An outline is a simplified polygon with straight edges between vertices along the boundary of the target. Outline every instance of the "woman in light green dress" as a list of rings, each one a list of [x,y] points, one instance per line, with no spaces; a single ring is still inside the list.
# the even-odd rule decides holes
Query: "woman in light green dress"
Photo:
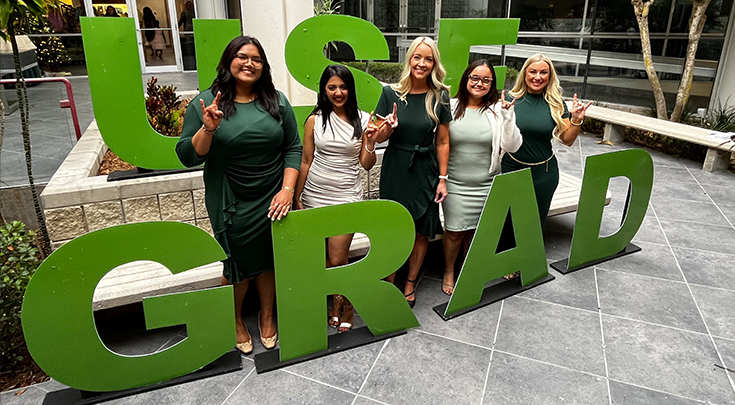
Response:
[[[277,339],[276,323],[274,317],[275,283],[270,221],[279,220],[289,212],[300,167],[302,147],[293,110],[284,95],[275,89],[264,50],[256,38],[242,36],[234,39],[227,45],[217,68],[218,74],[210,89],[203,91],[190,104],[187,110],[181,137],[176,147],[177,154],[184,165],[193,166],[204,164],[205,202],[215,237],[227,254],[222,280],[222,285],[233,284],[234,290],[237,342],[237,348],[245,354],[252,352],[253,347],[251,337],[242,318],[242,304],[252,278],[259,293],[261,308],[258,319],[261,341],[267,350],[275,347]]]
[[[495,72],[491,64],[482,59],[470,64],[462,75],[456,97],[452,102],[453,120],[450,124],[450,152],[448,164],[447,195],[443,205],[445,232],[443,239],[445,266],[442,288],[444,293],[451,295],[454,288],[454,266],[462,244],[466,253],[476,228],[495,175],[499,174],[501,157],[506,152],[516,152],[522,143],[521,134],[515,124],[514,102],[507,102],[504,97],[500,97],[497,90]]]

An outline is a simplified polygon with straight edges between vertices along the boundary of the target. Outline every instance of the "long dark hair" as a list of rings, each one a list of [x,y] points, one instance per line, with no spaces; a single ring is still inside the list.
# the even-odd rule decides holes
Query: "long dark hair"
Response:
[[[261,44],[256,38],[249,36],[240,36],[235,38],[228,44],[224,50],[220,61],[217,67],[217,75],[210,88],[214,96],[219,91],[221,94],[219,108],[223,113],[226,120],[235,113],[236,80],[232,75],[230,71],[230,66],[237,53],[244,45],[253,44],[258,50],[263,61],[262,72],[260,78],[255,82],[253,89],[256,93],[257,97],[255,103],[259,102],[261,107],[275,119],[280,120],[279,103],[279,96],[273,83],[271,69],[264,50]]]
[[[454,116],[455,120],[463,117],[467,106],[469,102],[469,92],[467,89],[468,77],[473,70],[480,66],[485,66],[490,69],[492,82],[490,84],[490,88],[487,94],[483,97],[480,112],[483,112],[497,102],[498,102],[499,98],[497,87],[496,75],[493,66],[484,58],[471,62],[462,75],[456,96],[458,103]]]
[[[325,131],[330,119],[331,112],[333,111],[333,106],[326,93],[326,86],[331,77],[336,76],[343,80],[347,88],[347,99],[345,103],[345,110],[348,121],[354,128],[353,137],[357,139],[361,139],[363,131],[360,113],[357,103],[354,77],[348,68],[342,65],[334,64],[326,67],[321,76],[319,86],[319,90],[317,103],[311,114],[321,113],[323,129]]]

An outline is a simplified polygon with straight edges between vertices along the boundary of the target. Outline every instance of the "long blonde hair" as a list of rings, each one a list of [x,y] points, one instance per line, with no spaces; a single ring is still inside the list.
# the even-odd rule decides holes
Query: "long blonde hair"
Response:
[[[434,66],[427,82],[429,89],[425,103],[426,111],[429,116],[435,123],[435,130],[440,121],[436,112],[438,105],[441,101],[441,96],[442,90],[449,92],[449,87],[443,83],[446,76],[446,71],[441,63],[439,51],[435,42],[430,37],[417,37],[412,42],[407,51],[403,69],[399,82],[391,85],[391,88],[395,91],[403,102],[406,102],[406,95],[412,90],[410,60],[417,47],[422,44],[429,46],[432,51],[434,59]]]
[[[556,71],[552,62],[548,57],[542,54],[536,54],[529,57],[524,64],[516,79],[515,85],[510,92],[511,97],[522,97],[528,93],[528,87],[525,79],[528,66],[533,63],[541,61],[545,62],[549,67],[549,80],[543,91],[544,98],[549,105],[552,118],[556,124],[553,134],[554,139],[560,142],[559,134],[567,127],[562,117],[564,113],[564,103],[562,95],[562,89]]]

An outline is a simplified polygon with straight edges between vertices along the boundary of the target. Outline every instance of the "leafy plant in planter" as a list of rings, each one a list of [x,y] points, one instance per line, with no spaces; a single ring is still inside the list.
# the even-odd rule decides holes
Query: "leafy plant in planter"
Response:
[[[2,326],[0,330],[0,360],[5,368],[11,368],[24,360],[24,355],[26,354],[25,343],[21,327],[21,311],[22,299],[27,285],[32,275],[40,264],[39,251],[33,244],[36,237],[36,232],[25,230],[25,224],[17,221],[0,226],[0,322]]]
[[[180,136],[183,123],[183,117],[190,100],[184,99],[183,101],[176,93],[176,87],[170,86],[161,86],[157,84],[157,79],[153,77],[147,82],[147,88],[146,109],[149,121],[155,130],[163,135],[168,136]]]

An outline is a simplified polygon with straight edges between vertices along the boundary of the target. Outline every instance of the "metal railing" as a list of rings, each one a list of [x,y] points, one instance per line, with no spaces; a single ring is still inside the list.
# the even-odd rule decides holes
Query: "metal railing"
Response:
[[[66,108],[70,109],[75,129],[76,139],[79,140],[82,135],[79,122],[71,84],[68,79],[57,77],[44,77],[42,78],[28,78],[23,80],[27,83],[61,82],[66,86],[67,99],[59,101],[60,108]],[[0,85],[11,84],[15,84],[17,80],[15,79],[7,79],[5,80],[0,80]]]

